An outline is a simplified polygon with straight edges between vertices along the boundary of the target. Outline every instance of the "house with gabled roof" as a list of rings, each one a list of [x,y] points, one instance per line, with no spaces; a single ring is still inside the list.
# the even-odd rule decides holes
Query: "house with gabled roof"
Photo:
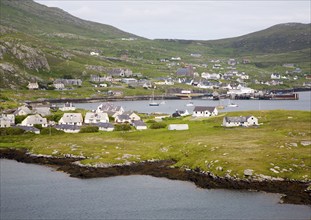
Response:
[[[64,111],[75,111],[76,109],[76,108],[73,104],[73,103],[66,102],[63,106],[64,107],[59,108],[59,110]]]
[[[115,122],[118,123],[131,123],[131,117],[130,119],[129,115],[125,114],[120,114],[122,115],[117,115],[115,118]]]
[[[38,114],[34,115],[30,115],[25,118],[21,123],[22,126],[26,126],[30,127],[36,125],[42,125],[42,127],[46,127],[48,126],[47,121],[47,119],[42,117]]]
[[[79,133],[81,129],[81,126],[76,125],[64,124],[58,124],[60,125],[55,125],[54,128],[58,130],[64,131],[66,133]]]
[[[0,116],[0,127],[10,127],[15,124],[15,115],[13,114],[3,114],[1,115]]]
[[[83,118],[81,113],[64,113],[63,117],[59,120],[58,124],[73,125],[81,126],[83,122]]]
[[[132,120],[132,124],[136,129],[137,130],[146,130],[147,129],[147,125],[141,120],[134,120],[133,122]]]
[[[227,127],[233,127],[242,126],[246,127],[253,126],[258,126],[258,119],[256,117],[252,116],[241,116],[239,117],[224,117],[223,120],[222,126]]]
[[[99,127],[99,131],[105,131],[109,132],[114,130],[114,125],[110,123],[99,123],[95,125]]]
[[[207,117],[214,116],[218,115],[218,111],[216,107],[202,106],[195,106],[195,108],[194,108],[192,116],[195,117]]]
[[[29,82],[27,86],[29,90],[34,90],[39,89],[39,86],[37,82]]]
[[[40,114],[42,116],[46,116],[51,114],[50,109],[50,107],[48,106],[36,106],[32,108],[33,115],[34,114]]]
[[[20,106],[22,107],[18,107],[18,109],[12,114],[17,115],[25,115],[32,114],[32,111],[26,106]]]
[[[87,124],[91,124],[104,123],[108,123],[109,121],[109,117],[107,113],[101,112],[87,112],[85,116],[84,122]]]

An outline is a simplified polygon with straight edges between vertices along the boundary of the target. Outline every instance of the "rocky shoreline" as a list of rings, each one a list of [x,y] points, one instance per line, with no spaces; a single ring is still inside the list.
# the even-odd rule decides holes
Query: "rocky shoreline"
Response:
[[[246,190],[263,191],[273,193],[278,193],[282,194],[281,202],[293,204],[300,204],[311,205],[311,191],[307,189],[311,182],[306,182],[290,180],[278,180],[274,179],[268,180],[241,179],[237,179],[230,177],[220,177],[216,176],[211,173],[204,173],[199,170],[185,170],[172,167],[175,162],[173,161],[149,161],[124,165],[101,167],[80,166],[77,162],[83,158],[63,157],[57,157],[29,154],[26,149],[0,149],[0,158],[12,159],[19,162],[30,163],[45,165],[56,166],[58,170],[68,173],[71,177],[82,178],[88,178],[107,177],[123,175],[150,175],[156,177],[163,177],[174,180],[189,181],[202,188]]]

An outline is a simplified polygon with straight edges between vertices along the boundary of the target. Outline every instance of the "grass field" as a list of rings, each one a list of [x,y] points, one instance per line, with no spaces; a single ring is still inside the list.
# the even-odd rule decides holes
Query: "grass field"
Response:
[[[300,141],[311,141],[311,111],[290,111],[277,110],[273,111],[239,112],[228,113],[229,116],[253,115],[259,118],[260,127],[246,128],[242,127],[232,128],[224,128],[220,126],[224,115],[202,120],[196,120],[190,117],[179,119],[170,119],[163,122],[168,123],[189,123],[189,131],[169,131],[165,129],[150,129],[143,131],[132,130],[128,132],[107,132],[72,134],[48,135],[34,135],[30,134],[17,136],[0,136],[0,148],[28,148],[32,153],[59,156],[70,154],[83,156],[87,157],[81,163],[90,165],[101,164],[117,164],[129,162],[136,162],[154,159],[159,160],[168,159],[176,161],[177,167],[194,169],[198,168],[204,171],[209,171],[217,175],[222,176],[229,174],[236,177],[242,178],[244,169],[253,169],[254,173],[277,177],[301,180],[311,179],[311,145],[303,146]]]

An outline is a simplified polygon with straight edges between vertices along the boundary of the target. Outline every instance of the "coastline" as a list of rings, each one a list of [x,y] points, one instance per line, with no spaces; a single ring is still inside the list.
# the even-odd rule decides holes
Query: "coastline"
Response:
[[[211,173],[204,173],[199,170],[188,170],[172,167],[175,162],[173,161],[148,161],[136,163],[103,167],[80,166],[78,162],[83,158],[69,157],[57,157],[29,154],[26,149],[0,149],[0,159],[11,159],[20,162],[29,163],[52,166],[56,167],[58,171],[62,171],[69,174],[70,177],[81,178],[89,178],[108,177],[124,175],[148,175],[156,177],[164,177],[169,179],[193,182],[198,187],[209,189],[222,189],[245,190],[263,191],[265,192],[282,194],[281,203],[298,204],[311,205],[311,191],[306,189],[310,183],[306,182],[291,180],[278,180],[274,179],[268,180],[256,180],[249,178],[241,179],[237,179],[230,177],[220,177],[216,176]]]

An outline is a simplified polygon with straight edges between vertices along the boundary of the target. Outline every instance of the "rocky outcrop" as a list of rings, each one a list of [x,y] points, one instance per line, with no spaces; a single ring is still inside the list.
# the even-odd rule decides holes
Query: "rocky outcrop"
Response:
[[[254,190],[285,194],[282,198],[282,202],[297,204],[311,204],[311,196],[309,186],[311,182],[305,182],[289,180],[280,180],[264,179],[259,181],[252,179],[239,179],[231,177],[220,177],[216,176],[211,173],[206,173],[196,170],[174,168],[173,166],[176,162],[167,160],[163,161],[148,161],[137,163],[133,163],[126,165],[111,165],[98,167],[81,165],[78,161],[83,158],[69,157],[57,157],[42,155],[35,155],[27,153],[27,150],[19,149],[0,149],[0,158],[14,159],[21,162],[42,164],[49,165],[57,165],[59,170],[69,173],[71,177],[84,178],[107,177],[122,175],[149,175],[157,177],[164,177],[169,179],[178,180],[189,181],[194,183],[198,186],[204,188],[215,188],[247,190]]]
[[[50,67],[46,58],[44,54],[41,50],[24,45],[20,43],[10,42],[0,42],[0,59],[2,56],[2,60],[5,53],[9,53],[22,62],[28,69],[33,70],[39,71],[40,70],[50,71]]]

